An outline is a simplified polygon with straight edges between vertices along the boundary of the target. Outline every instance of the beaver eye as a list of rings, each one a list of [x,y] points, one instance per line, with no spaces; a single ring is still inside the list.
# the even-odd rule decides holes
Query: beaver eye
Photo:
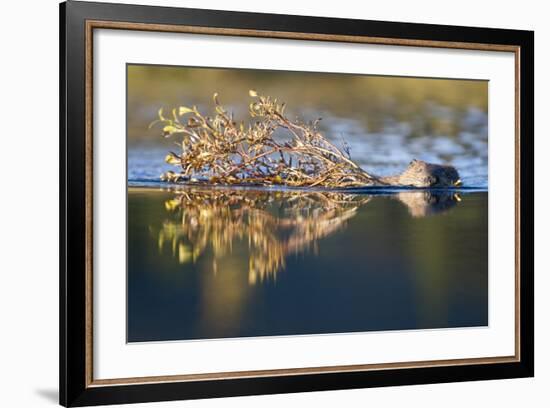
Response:
[[[425,182],[428,186],[432,186],[435,185],[439,182],[439,178],[437,176],[433,175],[430,175],[425,178]]]

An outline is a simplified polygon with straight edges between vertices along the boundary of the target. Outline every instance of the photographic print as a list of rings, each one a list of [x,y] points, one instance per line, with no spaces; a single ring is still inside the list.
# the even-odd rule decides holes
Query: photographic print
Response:
[[[534,33],[530,31],[179,8],[70,1],[60,5],[60,217],[59,343],[60,403],[67,406],[131,403],[527,377],[534,377],[533,154]]]
[[[377,76],[331,73],[127,64],[127,342],[171,341],[266,336],[312,335],[397,330],[421,330],[488,326],[488,81],[460,79]]]

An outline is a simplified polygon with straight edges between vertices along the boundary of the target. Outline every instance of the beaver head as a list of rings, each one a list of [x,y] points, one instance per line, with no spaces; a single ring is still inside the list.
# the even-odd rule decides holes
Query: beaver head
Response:
[[[413,159],[406,169],[398,176],[397,180],[400,185],[423,188],[432,187],[438,187],[443,188],[460,186],[462,184],[458,172],[454,167],[447,165],[432,164],[419,160]]]

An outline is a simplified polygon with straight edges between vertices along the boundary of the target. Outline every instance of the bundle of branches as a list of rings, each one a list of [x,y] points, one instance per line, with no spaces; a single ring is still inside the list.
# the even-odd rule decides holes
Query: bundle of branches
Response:
[[[172,111],[171,118],[164,118],[162,108],[159,112],[159,119],[151,124],[162,123],[164,137],[180,136],[182,141],[176,143],[180,148],[180,152],[170,152],[166,157],[167,162],[178,167],[178,171],[168,171],[161,176],[163,181],[194,183],[276,185],[299,186],[350,187],[372,184],[375,178],[364,171],[351,160],[349,147],[343,146],[341,150],[319,132],[317,126],[320,119],[309,123],[291,122],[285,115],[285,104],[271,97],[261,96],[252,90],[248,93],[253,99],[249,106],[249,115],[256,120],[249,124],[235,121],[233,115],[220,104],[217,92],[213,97],[216,115],[212,117],[201,114],[196,106],[190,107],[182,106]]]

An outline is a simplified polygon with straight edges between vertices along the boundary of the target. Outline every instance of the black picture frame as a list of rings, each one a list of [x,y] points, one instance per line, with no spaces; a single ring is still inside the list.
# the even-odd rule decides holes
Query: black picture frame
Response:
[[[60,5],[60,254],[60,403],[65,406],[78,406],[283,393],[464,381],[528,377],[534,375],[534,32],[530,31],[358,20],[145,6],[68,1]],[[87,259],[87,207],[86,158],[90,153],[86,145],[86,22],[92,20],[115,22],[138,23],[313,34],[460,43],[465,44],[482,44],[517,47],[520,67],[518,81],[518,127],[522,142],[518,148],[516,160],[520,176],[518,194],[521,205],[519,212],[519,238],[516,243],[521,249],[516,265],[519,269],[517,306],[519,321],[517,329],[520,340],[518,347],[520,357],[517,361],[482,364],[423,366],[377,370],[334,372],[304,374],[130,384],[109,384],[95,385],[89,381],[87,370],[88,344],[87,310],[90,301],[85,270]]]

